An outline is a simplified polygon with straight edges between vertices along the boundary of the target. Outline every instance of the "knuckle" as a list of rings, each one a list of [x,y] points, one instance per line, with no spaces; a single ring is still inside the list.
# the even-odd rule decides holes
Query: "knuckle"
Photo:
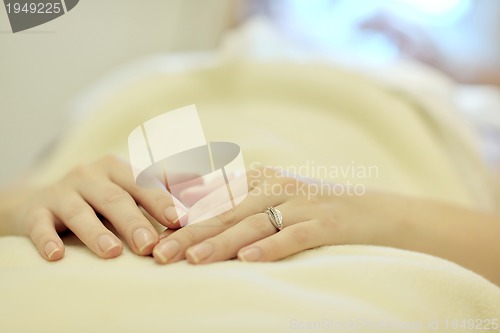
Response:
[[[328,230],[335,229],[338,227],[338,223],[335,217],[335,216],[327,214],[324,218],[320,219],[319,222],[320,227],[324,230]]]
[[[125,232],[131,235],[133,231],[139,227],[144,226],[145,226],[149,223],[146,218],[142,215],[138,214],[131,214],[127,216],[125,216],[122,220],[124,224],[122,224],[125,228]]]
[[[275,259],[284,257],[284,253],[283,252],[282,247],[278,241],[274,238],[270,237],[271,238],[266,239],[266,249],[267,257],[271,257]]]
[[[70,178],[76,178],[76,179],[84,177],[88,177],[93,174],[92,173],[89,166],[87,165],[82,164],[74,167],[68,172],[65,178],[67,179]]]
[[[90,206],[87,205],[82,203],[76,203],[78,204],[73,204],[69,205],[67,209],[63,212],[62,217],[63,220],[68,221],[74,220],[77,217],[81,215],[85,214],[89,212]]]
[[[175,239],[183,239],[184,241],[180,243],[194,244],[198,243],[200,241],[198,235],[194,232],[192,228],[187,227],[182,229],[177,232],[178,238]]]
[[[54,197],[58,196],[61,192],[61,185],[58,183],[50,185],[46,188],[41,192],[40,191],[41,196],[50,197]]]
[[[232,249],[233,247],[233,245],[231,237],[229,237],[223,234],[221,234],[218,236],[207,240],[210,242],[213,244],[214,244],[221,249],[226,249],[224,250]]]
[[[130,197],[128,193],[124,190],[120,188],[115,188],[117,189],[113,189],[109,190],[103,195],[102,202],[103,207],[106,207],[114,205],[118,203],[129,199]]]
[[[261,233],[264,234],[268,234],[270,229],[271,224],[267,216],[260,216],[260,214],[248,217],[247,219],[250,225]]]
[[[300,244],[308,244],[310,237],[310,233],[308,229],[304,228],[297,228],[292,232],[292,236],[297,243]]]
[[[50,217],[48,211],[42,208],[35,208],[30,210],[25,214],[27,214],[26,219],[27,217],[28,229],[29,233],[32,234],[34,227],[45,220]]]
[[[161,211],[166,208],[173,205],[173,200],[167,195],[163,193],[159,195],[154,199],[154,208],[159,209],[157,210]]]
[[[197,202],[196,203],[195,205],[200,212],[207,212],[211,211],[213,212],[217,209],[214,209],[218,206],[217,203],[217,198],[212,195],[207,195],[206,197]]]
[[[235,224],[237,220],[237,215],[233,207],[223,212],[219,213],[216,217],[223,227],[229,227]]]
[[[47,240],[47,235],[44,233],[36,232],[32,232],[31,234],[30,232],[30,237],[34,244],[37,246],[41,245],[45,241]]]
[[[127,224],[128,225],[134,225],[147,223],[147,219],[141,213],[137,213],[133,212],[128,215],[127,214],[124,218],[124,220]]]
[[[45,209],[39,208],[33,208],[35,209],[31,209],[28,213],[28,219],[34,223],[37,223],[47,218],[47,212]]]
[[[66,196],[66,192],[65,187],[61,181],[50,185],[36,192],[30,199],[30,207],[31,207],[29,211],[32,212],[45,206],[48,206],[50,202],[57,201]]]
[[[115,165],[121,162],[120,158],[117,155],[113,154],[107,154],[103,156],[99,161],[100,164],[109,165]]]
[[[346,239],[346,233],[345,229],[342,224],[334,215],[327,215],[318,220],[318,226],[321,230],[325,230],[328,234],[335,235],[335,243],[339,243],[341,244],[345,243]]]

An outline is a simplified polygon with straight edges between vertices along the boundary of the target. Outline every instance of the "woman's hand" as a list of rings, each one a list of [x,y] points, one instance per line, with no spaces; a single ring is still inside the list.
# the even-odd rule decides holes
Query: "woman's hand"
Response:
[[[324,245],[339,244],[356,241],[362,241],[352,237],[348,240],[349,235],[345,224],[336,211],[336,204],[341,202],[340,196],[334,194],[346,189],[342,187],[318,183],[307,183],[296,178],[282,176],[272,168],[254,169],[247,175],[249,187],[247,198],[234,208],[207,220],[187,226],[174,232],[167,230],[153,252],[155,259],[160,263],[175,262],[185,258],[193,264],[216,262],[237,257],[244,261],[274,261],[304,250]],[[206,202],[214,202],[218,190],[226,191],[225,185],[214,191],[207,184],[208,190],[201,186],[187,189],[180,195],[183,202],[189,201],[189,197],[203,198],[192,206],[189,213],[189,221],[198,220],[198,206],[206,206]],[[274,207],[282,212],[284,228],[278,233],[265,210],[269,207]]]
[[[360,244],[386,246],[425,253],[451,260],[488,278],[500,286],[500,270],[498,264],[500,256],[500,216],[432,200],[385,193],[365,193],[362,185],[352,187],[312,182],[282,175],[272,169],[267,168],[253,170],[247,174],[249,194],[239,205],[212,218],[192,224],[211,202],[218,202],[219,191],[226,191],[225,185],[215,191],[208,185],[188,188],[181,192],[181,199],[194,198],[188,217],[188,225],[176,231],[168,230],[160,236],[161,240],[152,252],[158,263],[172,263],[186,258],[190,263],[199,264],[221,261],[237,257],[244,261],[274,261],[305,250],[325,245],[348,244]],[[283,214],[283,229],[278,231],[265,211],[269,207],[275,207]]]
[[[64,255],[64,245],[58,234],[68,228],[90,249],[102,258],[114,258],[121,254],[123,245],[120,239],[112,232],[104,226],[99,217],[103,217],[110,222],[132,250],[139,255],[150,255],[158,240],[158,233],[138,207],[139,204],[157,221],[170,228],[178,227],[178,221],[182,212],[178,212],[174,206],[172,197],[165,189],[161,190],[161,186],[155,189],[148,189],[137,186],[133,178],[130,165],[112,156],[108,156],[96,162],[76,167],[58,182],[33,194],[30,199],[19,204],[15,210],[16,222],[21,233],[29,235],[40,253],[48,261],[60,260]]]

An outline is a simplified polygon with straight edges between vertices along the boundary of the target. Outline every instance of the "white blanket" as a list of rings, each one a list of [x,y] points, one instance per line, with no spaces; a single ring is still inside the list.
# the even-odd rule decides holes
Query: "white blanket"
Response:
[[[421,254],[387,248],[363,246],[330,246],[308,251],[276,263],[246,263],[232,261],[202,266],[193,266],[183,262],[166,266],[156,265],[151,258],[141,258],[127,250],[120,258],[113,260],[99,260],[75,240],[69,242],[64,260],[48,264],[35,254],[35,249],[26,238],[4,238],[0,243],[0,292],[1,298],[0,321],[3,332],[300,332],[444,332],[451,330],[452,320],[485,319],[500,318],[500,289],[475,274],[447,261]]]
[[[156,331],[191,332],[327,331],[332,332],[430,332],[451,330],[454,320],[491,320],[500,318],[500,289],[478,275],[447,261],[426,255],[393,249],[367,246],[334,246],[308,251],[279,262],[254,264],[229,261],[203,266],[192,266],[184,262],[167,266],[156,265],[151,258],[138,257],[127,251],[118,259],[101,261],[75,239],[70,239],[65,258],[56,264],[43,261],[26,238],[5,237],[0,239],[0,326],[4,332],[147,332]],[[352,165],[377,166],[378,176],[359,180],[349,175],[329,179],[338,182],[352,181],[383,190],[438,199],[474,207],[491,207],[493,194],[488,184],[488,175],[471,146],[468,133],[441,128],[463,128],[460,120],[449,110],[439,116],[430,116],[433,110],[401,92],[395,93],[371,80],[321,64],[234,63],[214,64],[210,61],[198,63],[199,68],[176,74],[157,66],[161,61],[152,65],[153,70],[117,87],[107,88],[89,100],[87,117],[70,129],[63,143],[44,167],[40,166],[37,182],[44,183],[57,179],[72,165],[112,151],[124,154],[129,131],[152,116],[180,106],[196,103],[209,141],[233,141],[241,146],[246,161],[282,166],[300,166],[305,164],[347,166]],[[472,187],[462,180],[466,176],[454,157],[458,151],[475,169]],[[450,142],[460,143],[449,153]],[[478,187],[484,193],[481,197],[474,195]]]

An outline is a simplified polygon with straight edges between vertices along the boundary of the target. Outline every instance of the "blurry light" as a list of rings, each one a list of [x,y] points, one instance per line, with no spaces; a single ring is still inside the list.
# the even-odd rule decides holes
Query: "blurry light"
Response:
[[[411,6],[420,11],[427,14],[437,16],[445,15],[457,10],[457,8],[463,7],[464,3],[470,1],[456,0],[441,0],[437,1],[433,0],[400,0],[401,2],[406,3]]]
[[[447,25],[455,22],[470,10],[472,4],[472,0],[393,0],[391,4],[386,7],[399,15],[421,23],[439,25]]]
[[[276,17],[288,33],[297,41],[310,50],[335,54],[343,52],[347,54],[355,54],[366,57],[371,62],[382,62],[399,56],[398,49],[392,40],[382,33],[368,32],[358,28],[360,23],[381,14],[388,14],[403,22],[407,21],[409,27],[413,25],[430,29],[436,28],[433,33],[441,33],[440,29],[453,26],[471,10],[474,0],[331,0],[276,0],[271,3],[274,13],[280,13]]]

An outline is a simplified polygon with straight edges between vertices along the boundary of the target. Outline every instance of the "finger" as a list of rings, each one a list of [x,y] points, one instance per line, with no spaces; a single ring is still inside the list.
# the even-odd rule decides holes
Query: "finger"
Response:
[[[188,209],[177,199],[173,196],[164,188],[144,188],[134,185],[130,185],[122,188],[131,195],[135,201],[139,204],[157,221],[161,224],[169,228],[179,228],[183,224],[187,224],[187,213]]]
[[[56,217],[47,209],[42,208],[34,211],[29,218],[30,219],[29,224],[31,226],[29,232],[30,237],[37,249],[44,259],[51,261],[56,261],[62,259],[64,255],[64,245],[55,229],[55,221]]]
[[[193,186],[184,190],[179,193],[179,198],[185,203],[189,206],[193,206],[196,202],[200,200],[212,192],[216,190],[225,184],[220,181],[220,177],[218,179],[211,182],[203,185]]]
[[[277,228],[273,225],[267,212],[264,212],[247,217],[232,227],[190,248],[186,252],[186,257],[189,262],[195,264],[212,262],[226,260],[236,257],[238,250],[250,244],[267,237],[277,232]],[[306,210],[292,202],[286,202],[276,207],[282,214],[284,228],[305,220],[299,218],[304,214],[296,214]]]
[[[254,168],[241,177],[235,173],[229,174],[224,178],[218,177],[206,185],[199,187],[194,187],[186,190],[180,193],[182,199],[188,202],[191,207],[189,211],[189,215],[188,224],[196,223],[202,221],[226,211],[232,206],[235,206],[241,203],[247,194],[253,194],[259,196],[267,196],[271,195],[283,197],[286,192],[284,189],[295,185],[290,182],[291,179],[283,177],[280,178],[276,170],[268,167],[264,168]],[[271,186],[274,190],[279,189],[278,193],[269,192]]]
[[[174,232],[177,230],[167,229],[165,229],[159,236],[159,238],[160,240],[169,236]]]
[[[233,205],[238,208],[237,212],[241,212],[245,214],[242,218],[261,212],[266,208],[270,206],[274,206],[283,202],[290,196],[288,194],[290,186],[296,186],[296,180],[287,178],[275,179],[271,182],[262,181],[258,185],[250,190],[242,189],[244,187],[250,186],[247,178],[240,178],[232,181],[229,186],[225,184],[203,198],[189,209],[188,224],[191,224],[203,221],[217,215],[222,215]],[[248,205],[244,205],[245,201],[248,204],[251,200],[251,203],[267,202],[267,206],[263,207],[259,205],[251,207],[251,211],[245,211]],[[259,177],[257,174],[251,177]],[[229,187],[231,191],[232,196],[230,194]],[[238,195],[237,197],[233,197],[234,195]]]
[[[136,254],[145,255],[149,255],[158,241],[158,235],[155,229],[140,210],[132,197],[122,188],[104,178],[95,180],[79,185],[79,192],[82,196],[91,206],[108,220],[124,238],[127,243]]]
[[[246,199],[236,206],[222,213],[207,220],[194,224],[190,225],[178,230],[170,236],[163,239],[160,242],[155,248],[153,252],[154,258],[160,263],[175,262],[185,258],[185,251],[190,247],[222,232],[247,217],[263,212],[267,207],[280,205],[286,198],[279,196],[265,196],[252,193],[260,190],[256,189],[250,191]]]
[[[103,258],[114,258],[121,254],[122,250],[122,243],[112,232],[107,229],[97,217],[95,212],[84,199],[75,192],[67,190],[60,190],[60,193],[54,196],[55,199],[51,202],[50,206],[53,213],[90,249],[99,256]]]
[[[212,217],[220,214],[232,208],[234,203],[233,204],[232,199],[229,194],[228,188],[226,184],[224,184],[211,192],[193,205],[189,210],[187,225],[196,223],[202,221],[206,220]]]
[[[227,188],[226,182],[230,183],[232,188],[240,188],[244,187],[246,191],[251,190],[248,186],[247,183],[246,175],[239,176],[234,173],[229,173],[224,177],[217,177],[206,183],[196,186],[192,186],[179,191],[179,197],[181,201],[189,206],[193,206],[196,202],[213,192],[220,189],[222,187]]]
[[[186,215],[187,210],[182,203],[172,196],[167,190],[162,180],[154,178],[150,180],[154,185],[148,188],[137,185],[133,178],[130,166],[124,162],[118,161],[113,161],[113,167],[106,170],[108,176],[112,181],[131,195],[137,203],[138,203],[156,220],[163,225],[172,228],[181,226],[177,223]],[[188,175],[179,175],[178,179],[183,180],[190,176]],[[195,180],[190,182],[192,186],[199,184],[202,180],[197,181]]]
[[[204,179],[201,175],[197,174],[189,173],[185,173],[171,174],[169,173],[167,178],[168,178],[169,187],[171,184],[175,185],[178,193],[188,188],[195,186],[204,185]]]
[[[269,236],[277,231],[270,222],[267,213],[260,213],[248,217],[239,223],[228,229],[190,248],[186,252],[186,258],[190,263],[197,264],[226,260],[236,257],[237,251],[241,248],[258,240]]]
[[[260,167],[258,168],[253,168],[244,175],[240,175],[233,173],[226,174],[226,178],[218,177],[203,185],[189,187],[179,193],[179,198],[184,202],[190,206],[192,206],[198,201],[210,194],[216,191],[224,191],[227,187],[226,182],[230,184],[232,188],[235,188],[241,192],[241,189],[245,188],[247,192],[259,186],[265,178],[271,179],[277,176],[277,171],[268,167],[266,168]]]
[[[304,222],[295,224],[282,230],[281,231],[247,246],[238,251],[238,259],[245,261],[273,261],[278,260],[299,252],[321,246],[334,244],[335,235],[334,224],[319,220],[311,220]]]

